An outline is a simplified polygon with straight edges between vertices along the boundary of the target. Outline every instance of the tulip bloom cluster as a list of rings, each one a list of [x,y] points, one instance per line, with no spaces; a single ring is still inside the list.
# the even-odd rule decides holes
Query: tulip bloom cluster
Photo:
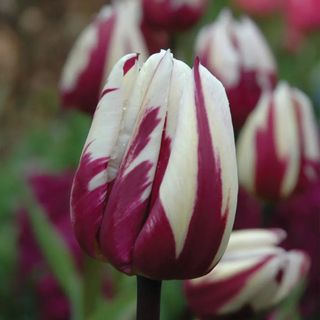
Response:
[[[295,288],[304,278],[309,268],[309,258],[301,251],[293,250],[288,252],[276,246],[283,240],[285,233],[279,229],[269,230],[257,229],[236,231],[232,233],[227,249],[222,259],[212,272],[202,277],[185,282],[185,290],[187,299],[192,310],[202,319],[210,319],[215,316],[232,315],[232,319],[248,319],[257,312],[269,309],[277,304],[290,294],[291,290]]]
[[[237,173],[233,132],[228,102],[223,85],[196,60],[193,70],[182,62],[175,59],[169,51],[152,55],[141,67],[138,54],[125,55],[114,67],[103,90],[81,158],[74,181],[71,201],[72,209],[72,220],[76,236],[83,249],[90,255],[99,259],[106,259],[118,269],[128,274],[136,274],[155,279],[178,279],[193,278],[207,273],[214,267],[221,257],[227,244],[233,223],[237,196]]]
[[[290,88],[286,83],[280,83],[274,92],[266,92],[261,99],[256,109],[252,112],[240,134],[238,142],[238,159],[240,183],[248,190],[261,197],[270,200],[276,200],[289,196],[295,189],[304,187],[319,178],[320,156],[319,138],[316,123],[313,116],[311,104],[308,98],[299,90]]]
[[[93,113],[98,102],[102,88],[105,82],[107,76],[116,62],[125,54],[132,52],[139,52],[144,60],[147,55],[147,48],[140,29],[140,14],[138,2],[134,1],[115,2],[113,6],[108,5],[103,7],[100,12],[94,20],[80,35],[69,55],[63,71],[60,86],[62,104],[66,107],[76,107],[88,113]]]
[[[272,54],[262,34],[256,25],[248,18],[243,18],[239,21],[234,20],[230,12],[226,10],[221,13],[216,22],[203,28],[198,35],[196,46],[196,53],[200,58],[201,62],[213,73],[218,77],[225,87],[230,102],[233,124],[236,129],[240,129],[249,114],[255,107],[263,91],[267,89],[272,89],[275,85],[277,76],[276,65]]]

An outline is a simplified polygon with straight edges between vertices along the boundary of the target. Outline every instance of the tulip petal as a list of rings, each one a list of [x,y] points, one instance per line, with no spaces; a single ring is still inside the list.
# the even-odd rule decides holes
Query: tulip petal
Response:
[[[125,144],[123,138],[119,146],[119,139],[122,135],[122,121],[129,112],[126,112],[126,97],[130,92],[132,85],[138,73],[138,57],[135,53],[124,57],[118,62],[111,73],[102,97],[98,106],[91,126],[74,180],[71,201],[71,216],[77,238],[84,250],[91,256],[101,257],[101,253],[97,241],[97,237],[106,201],[111,189],[112,182],[118,170],[120,160]],[[135,62],[131,69],[124,74],[123,68],[127,61],[132,61],[132,58]],[[111,125],[105,126],[107,120]]]
[[[167,107],[169,91],[168,81],[171,77],[173,61],[172,55],[168,50],[152,56],[143,66],[139,74],[134,90],[129,109],[136,109],[140,107],[139,114],[132,137],[113,186],[112,192],[105,209],[101,227],[100,240],[103,252],[121,271],[132,274],[132,252],[136,238],[147,216],[147,210],[148,198],[150,194],[160,151],[161,141]]]

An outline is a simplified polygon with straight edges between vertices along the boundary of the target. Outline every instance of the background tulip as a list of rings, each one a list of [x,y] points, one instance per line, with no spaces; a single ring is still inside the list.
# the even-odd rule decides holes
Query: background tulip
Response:
[[[299,170],[300,157],[298,129],[290,87],[284,83],[280,83],[274,92],[266,92],[261,98],[256,108],[248,118],[240,134],[237,144],[239,176],[240,184],[244,186],[247,190],[263,198],[270,200],[276,200],[290,195],[293,191],[297,182]]]
[[[141,0],[143,4],[144,15],[144,19],[151,25],[169,30],[182,30],[189,27],[193,26],[201,17],[204,14],[208,1],[206,0]]]
[[[233,223],[237,194],[237,174],[233,133],[227,98],[221,84],[196,60],[193,70],[183,63],[173,58],[171,52],[163,52],[152,55],[140,69],[138,56],[134,54],[123,57],[115,66],[110,75],[97,108],[74,181],[71,203],[74,229],[80,244],[87,253],[98,258],[107,258],[117,269],[129,274],[138,274],[155,279],[189,278],[202,275],[210,271],[220,258],[225,248]]]
[[[193,312],[202,319],[216,319],[215,316],[223,316],[230,315],[232,319],[249,319],[258,312],[271,308],[287,297],[294,288],[304,279],[309,267],[309,260],[305,253],[296,250],[286,251],[276,246],[284,237],[285,233],[278,229],[269,230],[257,229],[255,230],[248,230],[236,231],[232,233],[227,249],[222,259],[213,271],[202,277],[185,282],[185,291],[188,303]]]
[[[262,34],[253,21],[246,17],[236,22],[229,11],[224,10],[213,24],[204,27],[198,35],[196,45],[196,53],[200,58],[201,62],[214,74],[216,75],[226,88],[231,110],[233,124],[236,129],[240,129],[249,114],[255,107],[263,91],[274,87],[277,76],[276,65],[272,54]]]
[[[64,67],[60,83],[60,91],[62,103],[65,107],[75,107],[89,113],[93,114],[100,97],[101,90],[110,71],[116,61],[125,54],[132,52],[139,52],[144,60],[147,55],[147,49],[140,28],[140,10],[138,1],[128,0],[115,2],[114,6],[104,6],[94,20],[80,35],[70,53]]]

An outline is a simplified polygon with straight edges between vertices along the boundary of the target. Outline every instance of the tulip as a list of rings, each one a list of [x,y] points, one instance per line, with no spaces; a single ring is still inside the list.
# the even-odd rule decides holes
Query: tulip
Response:
[[[233,124],[236,129],[240,129],[249,114],[255,107],[261,95],[264,90],[273,88],[276,82],[277,74],[275,60],[262,34],[253,21],[246,17],[236,22],[229,11],[224,10],[213,24],[204,27],[200,32],[197,38],[196,47],[196,53],[200,58],[201,62],[214,74],[218,77],[225,87],[229,98]]]
[[[94,20],[80,35],[71,51],[64,67],[60,83],[60,91],[62,104],[66,107],[74,107],[88,113],[93,114],[100,97],[101,90],[109,73],[115,62],[125,54],[132,52],[138,52],[142,55],[142,59],[147,56],[147,49],[140,28],[139,6],[137,2],[128,0],[128,1],[115,2],[114,6],[107,5],[102,8],[100,12]]]
[[[230,319],[249,319],[256,314],[262,311],[267,310],[276,305],[288,296],[293,289],[304,279],[309,267],[309,258],[304,252],[296,250],[286,251],[277,246],[286,234],[280,229],[265,230],[261,229],[236,231],[232,233],[227,249],[218,265],[208,274],[199,278],[186,281],[184,287],[188,303],[192,311],[202,319],[219,319],[219,316],[230,316]]]
[[[204,12],[207,6],[208,0],[141,0],[143,5],[144,19],[151,25],[168,30],[168,31],[183,30],[187,28],[191,27],[200,19]]]
[[[250,192],[268,200],[277,200],[287,197],[293,193],[303,190],[320,178],[320,147],[318,129],[310,101],[306,95],[297,89],[291,88],[284,82],[279,84],[273,93],[269,92],[264,94],[255,110],[251,114],[239,136],[238,145],[238,160],[240,184],[244,186]]]
[[[99,259],[106,259],[119,270],[130,275],[135,274],[157,280],[192,278],[209,272],[219,260],[226,246],[233,224],[237,193],[237,173],[233,132],[226,94],[222,85],[197,60],[192,70],[184,63],[175,59],[168,50],[153,55],[140,67],[140,57],[135,54],[124,56],[114,67],[103,90],[102,97],[97,107],[74,180],[71,202],[74,231],[81,246],[90,255]]]

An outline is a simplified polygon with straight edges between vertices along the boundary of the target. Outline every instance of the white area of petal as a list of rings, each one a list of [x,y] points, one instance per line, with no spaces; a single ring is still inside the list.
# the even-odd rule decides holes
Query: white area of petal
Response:
[[[116,1],[114,4],[114,10],[116,15],[116,19],[110,44],[108,44],[109,52],[107,56],[108,60],[106,61],[104,74],[107,77],[110,71],[117,60],[124,55],[133,52],[140,54],[140,61],[144,62],[148,55],[147,47],[140,29],[141,17],[141,9],[138,1],[127,0],[125,1]]]
[[[219,16],[216,22],[203,28],[199,33],[196,44],[196,52],[198,56],[206,55],[208,59],[207,63],[207,67],[217,73],[217,75],[226,87],[231,87],[237,85],[240,79],[240,73],[241,63],[239,54],[233,44],[232,39],[233,19],[230,11],[224,10]]]
[[[176,257],[182,252],[193,211],[196,193],[196,183],[198,167],[197,158],[198,138],[196,116],[194,102],[194,87],[190,69],[189,75],[185,74],[185,79],[184,81],[185,89],[179,105],[177,124],[175,136],[172,144],[172,148],[167,168],[161,184],[159,193],[161,202],[163,206],[175,239]],[[174,82],[175,78],[173,78],[172,86],[176,86]]]
[[[121,58],[115,66],[111,73],[107,83],[105,89],[111,88],[115,90],[104,95],[101,99],[97,107],[85,145],[84,149],[90,156],[90,160],[100,159],[106,157],[110,158],[112,166],[107,169],[105,174],[99,173],[89,182],[89,189],[91,190],[113,179],[118,169],[122,156],[123,151],[120,150],[126,147],[118,145],[120,135],[121,137],[121,127],[128,96],[132,88],[132,85],[137,75],[139,67],[138,63],[123,77],[123,66],[126,61],[136,56],[134,53]]]
[[[286,197],[294,188],[297,182],[298,174],[299,173],[300,153],[298,139],[298,125],[295,116],[293,101],[290,88],[285,82],[280,82],[274,93],[275,117],[276,152],[281,159],[286,159],[288,162],[281,188],[281,194]]]
[[[271,51],[262,33],[257,26],[252,20],[247,17],[240,19],[240,21],[234,23],[233,31],[236,37],[239,48],[239,52],[241,56],[242,67],[246,70],[256,70],[261,73],[272,72],[276,73],[276,65],[275,60]]]

